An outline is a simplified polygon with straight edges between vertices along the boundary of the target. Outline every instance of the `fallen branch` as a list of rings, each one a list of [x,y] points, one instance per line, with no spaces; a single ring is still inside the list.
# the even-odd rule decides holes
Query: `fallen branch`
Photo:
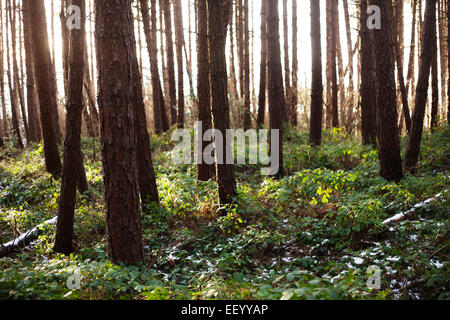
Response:
[[[448,191],[449,190],[444,190],[446,191],[440,193],[434,197],[426,200],[418,204],[417,204],[409,210],[405,212],[397,214],[394,216],[382,222],[382,224],[387,225],[389,225],[395,223],[400,222],[406,219],[406,217],[414,213],[419,209],[433,202],[438,200],[442,197],[443,193],[447,193]]]
[[[41,229],[46,226],[56,224],[57,220],[57,217],[55,217],[49,220],[48,220],[34,228],[24,233],[17,238],[5,244],[0,245],[0,258],[8,255],[20,250],[24,248],[33,241],[38,238],[42,231]]]

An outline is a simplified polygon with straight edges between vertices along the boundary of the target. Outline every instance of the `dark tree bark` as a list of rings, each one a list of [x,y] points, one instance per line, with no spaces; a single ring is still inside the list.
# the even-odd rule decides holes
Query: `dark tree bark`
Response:
[[[70,33],[70,41],[68,91],[68,96],[66,120],[66,135],[65,139],[63,169],[60,200],[55,243],[55,251],[67,255],[72,252],[72,246],[74,215],[76,196],[76,185],[80,175],[86,177],[82,159],[81,146],[81,126],[83,106],[83,93],[84,67],[85,25],[85,0],[72,0],[72,4],[78,6],[81,10],[80,29],[73,29]]]
[[[447,65],[448,69],[448,74],[450,78],[450,5],[448,0],[447,2],[447,29],[448,27],[447,34],[447,53],[448,61]],[[447,96],[448,94],[447,101],[447,122],[449,126],[450,124],[450,80],[447,79]]]
[[[177,97],[176,90],[174,53],[172,31],[172,16],[171,11],[170,0],[163,0],[164,4],[164,11],[165,33],[166,42],[167,62],[168,70],[169,92],[170,107],[171,123],[172,126],[177,124]]]
[[[95,100],[95,88],[93,80],[91,79],[91,75],[89,63],[89,59],[87,47],[87,42],[85,38],[85,45],[84,56],[85,62],[84,81],[83,85],[85,94],[87,98],[87,104],[86,113],[88,109],[90,113],[87,113],[91,128],[91,137],[98,137],[100,133],[100,122]]]
[[[28,121],[30,136],[30,140],[34,142],[39,142],[39,132],[40,128],[38,111],[37,100],[35,92],[35,85],[36,87],[34,72],[33,60],[31,32],[31,28],[29,14],[30,14],[28,10],[23,10],[24,39],[25,59],[26,74],[27,100],[28,117]]]
[[[242,20],[243,28],[243,41],[244,39],[243,48],[243,65],[244,87],[244,129],[246,130],[250,129],[252,124],[251,119],[251,115],[250,106],[251,102],[250,79],[250,45],[249,22],[249,5],[248,0],[244,0],[242,12],[243,16],[243,22]]]
[[[279,23],[278,0],[268,0],[268,16],[267,20],[268,34],[268,77],[269,103],[270,125],[270,130],[279,130],[280,134],[279,145],[279,168],[277,176],[283,176],[283,113],[285,116],[286,105],[284,93],[281,60],[279,28]],[[271,148],[273,148],[273,143],[271,140]]]
[[[321,145],[322,137],[323,100],[322,66],[321,32],[320,27],[321,26],[320,19],[320,2],[315,0],[311,0],[311,43],[312,65],[312,82],[311,105],[310,130],[310,143],[313,145]]]
[[[392,6],[390,3],[388,13],[388,18],[395,22],[393,30],[393,37],[392,35],[394,49],[395,61],[396,62],[398,79],[401,94],[403,115],[407,131],[410,132],[411,120],[408,99],[408,94],[406,88],[404,77],[404,73],[403,60],[404,60],[402,48],[403,48],[403,36],[401,33],[404,27],[399,27],[402,25],[403,17],[399,10],[401,8],[396,6],[395,10],[392,10]],[[391,12],[395,12],[394,16]],[[398,0],[397,4],[400,2]]]
[[[267,0],[261,0],[262,5],[261,10],[261,53],[260,74],[260,78],[259,95],[258,106],[257,125],[260,129],[264,125],[265,119],[266,102],[267,80]]]
[[[12,50],[13,79],[15,89],[17,92],[21,115],[24,128],[26,143],[30,141],[27,116],[25,109],[25,100],[24,95],[23,88],[21,84],[19,73],[19,68],[17,58],[17,46],[16,23],[16,11],[17,9],[15,0],[13,0],[11,10],[9,10],[9,15],[11,27],[11,34],[12,42],[11,40]],[[9,2],[10,7],[12,2]],[[19,37],[19,41],[21,41],[20,36]]]
[[[367,21],[368,17],[367,12],[367,0],[361,0],[360,5],[360,29],[361,47],[360,51],[361,61],[361,81],[360,85],[361,105],[361,122],[362,140],[364,145],[377,145],[377,132],[376,109],[376,87],[373,50],[370,30],[367,27]]]
[[[141,75],[139,71],[139,67],[136,55],[136,45],[134,35],[132,33],[132,42],[129,50],[132,55],[132,70],[133,82],[132,86],[133,90],[133,101],[135,116],[135,127],[137,139],[137,155],[138,174],[139,188],[142,205],[142,211],[148,211],[148,206],[152,203],[159,203],[159,197],[156,182],[156,178],[154,170],[150,144],[150,138],[147,127]],[[162,90],[159,82],[159,93],[161,112],[165,113],[164,102],[162,99]],[[152,39],[153,45],[156,45],[156,32],[154,32]],[[163,122],[163,129],[168,126],[167,117],[165,123]],[[155,9],[155,0],[152,0],[152,11]],[[152,47],[152,53],[157,55],[157,50]],[[156,12],[152,12],[152,18],[156,16]],[[153,28],[156,28],[156,21],[154,21]],[[160,118],[164,119],[163,114]],[[157,80],[159,81],[159,75]]]
[[[11,66],[11,60],[13,55],[10,54],[9,35],[11,35],[11,42],[14,43],[16,38],[13,36],[13,32],[9,22],[13,19],[7,18],[11,16],[11,9],[10,0],[6,0],[6,8],[7,12],[6,17],[6,43],[7,65],[8,67],[7,74],[9,90],[10,95],[11,111],[12,124],[14,132],[17,138],[17,146],[22,149],[24,148],[19,122],[18,89],[14,70],[15,70],[14,66]],[[14,48],[14,45],[11,46]],[[14,61],[12,64],[14,65]]]
[[[210,73],[212,112],[214,120],[214,128],[222,133],[225,138],[226,134],[226,130],[230,128],[230,116],[228,96],[227,71],[225,50],[229,16],[231,10],[232,0],[208,0],[208,17],[210,60]],[[220,204],[223,206],[233,203],[236,192],[236,184],[234,172],[234,166],[230,164],[226,164],[227,155],[230,151],[231,143],[227,143],[224,138],[222,146],[224,163],[217,163],[217,178]],[[216,149],[218,142],[216,140]]]
[[[339,115],[338,92],[337,65],[337,35],[336,29],[338,25],[337,22],[338,13],[337,12],[337,1],[331,0],[326,0],[330,2],[330,8],[328,12],[330,16],[330,25],[327,27],[331,28],[330,35],[330,60],[331,92],[331,100],[332,122],[332,126],[337,129],[340,126],[339,121]]]
[[[416,92],[415,105],[415,109],[413,114],[412,125],[405,157],[404,166],[407,171],[413,173],[417,170],[417,166],[420,153],[420,147],[423,130],[424,119],[427,100],[427,96],[429,85],[430,72],[433,58],[433,40],[435,39],[436,27],[436,0],[427,0],[426,3],[425,19],[421,43],[421,51],[419,75]]]
[[[61,0],[61,9],[60,14],[61,30],[62,48],[63,74],[63,78],[65,94],[66,100],[68,96],[68,88],[69,66],[69,31],[67,27],[67,15],[66,17],[67,1],[69,0]]]
[[[437,30],[433,37],[432,52],[433,52],[431,69],[432,87],[432,95],[431,118],[431,123],[430,127],[433,129],[437,128],[438,123],[439,109],[439,82],[438,57]],[[445,81],[445,79],[442,80]]]
[[[2,121],[1,125],[3,130],[3,134],[2,137],[5,138],[8,134],[8,121],[6,109],[5,89],[4,76],[5,72],[4,59],[0,59],[0,92],[2,107]],[[1,30],[0,47],[0,56],[3,57],[5,52],[4,49],[4,40],[5,34],[4,36],[3,11],[3,7],[0,1],[0,26]]]
[[[184,68],[183,57],[184,35],[182,9],[181,0],[175,0],[174,3],[175,27],[176,48],[178,77],[177,81],[178,85],[178,111],[177,122],[178,128],[184,128],[185,108],[184,85]]]
[[[292,114],[291,109],[291,91],[290,93],[291,85],[290,76],[291,76],[290,72],[289,41],[288,13],[287,0],[282,0],[283,14],[283,35],[284,57],[284,71],[285,93],[286,109],[288,113],[286,117],[290,124],[293,126],[293,119],[291,118]]]
[[[414,81],[414,69],[415,63],[416,41],[416,33],[417,15],[416,10],[417,12],[417,0],[412,0],[412,13],[413,17],[411,29],[411,36],[410,53],[408,66],[408,70],[406,84],[406,90],[409,95],[409,91],[410,85],[413,89],[414,85],[413,83]]]
[[[290,114],[291,124],[296,128],[298,124],[298,113],[297,109],[298,101],[298,54],[297,50],[298,46],[298,40],[297,6],[297,0],[292,0],[292,30],[293,28],[292,35],[292,76],[291,99],[291,103]]]
[[[168,120],[166,115],[164,98],[162,95],[162,88],[158,68],[158,63],[157,40],[156,31],[157,27],[156,22],[156,0],[151,0],[151,30],[150,27],[150,22],[149,9],[147,0],[140,0],[140,5],[142,16],[145,36],[146,38],[150,61],[151,69],[153,107],[155,131],[158,134],[168,130],[169,128]]]
[[[52,90],[51,63],[46,18],[44,3],[40,1],[28,0],[24,0],[24,10],[29,10],[30,14],[30,23],[33,27],[31,31],[33,51],[35,76],[39,98],[40,114],[41,124],[44,142],[44,151],[46,166],[47,169],[52,175],[59,176],[61,172],[62,168],[58,150],[56,127],[56,123],[57,115],[53,114],[56,108],[56,97],[52,96],[56,93]]]
[[[202,138],[203,136],[204,132],[212,128],[210,84],[209,74],[209,61],[208,38],[208,25],[207,0],[197,0],[197,22],[198,26],[197,31],[197,51],[198,73],[197,83],[198,99],[198,119],[202,124]],[[209,165],[207,164],[203,163],[197,165],[197,179],[201,181],[208,181],[214,177],[215,169],[214,165]],[[207,146],[208,143],[202,140],[202,143],[198,142],[202,149],[198,151],[200,155],[197,156],[202,157],[203,151]]]
[[[240,100],[239,99],[238,87],[236,75],[235,62],[235,41],[233,23],[233,13],[229,16],[230,22],[229,20],[230,47],[229,68],[230,72],[229,76],[230,88],[230,94],[232,98],[236,101]],[[232,5],[232,11],[233,9],[234,5],[233,7]]]
[[[371,0],[370,4],[379,6],[381,10],[381,19],[383,22],[380,29],[373,30],[373,42],[375,57],[375,69],[377,85],[377,116],[379,147],[380,169],[380,175],[387,180],[394,181],[400,180],[403,177],[397,121],[397,98],[395,80],[395,64],[393,48],[392,29],[392,22],[389,18],[389,8],[386,0]]]
[[[95,34],[97,53],[98,81],[99,86],[98,102],[100,110],[101,124],[102,157],[104,177],[104,195],[106,210],[106,225],[108,257],[114,263],[122,262],[128,265],[143,261],[143,253],[139,201],[138,171],[136,150],[137,138],[136,132],[135,97],[133,97],[133,87],[135,78],[133,74],[134,64],[137,68],[137,62],[134,39],[132,14],[131,9],[131,0],[113,1],[97,1],[95,19],[96,23]]]

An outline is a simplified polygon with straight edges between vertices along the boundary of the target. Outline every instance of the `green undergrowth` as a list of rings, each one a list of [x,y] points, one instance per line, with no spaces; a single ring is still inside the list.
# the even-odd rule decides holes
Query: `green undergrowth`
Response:
[[[147,207],[142,214],[145,262],[137,267],[115,266],[107,261],[100,153],[98,140],[84,139],[82,144],[90,190],[84,195],[79,195],[75,215],[75,253],[68,258],[53,253],[54,226],[46,227],[39,239],[19,253],[0,259],[0,299],[302,299],[449,299],[449,244],[450,129],[442,128],[436,132],[424,135],[418,175],[407,175],[398,183],[389,182],[379,177],[378,156],[376,149],[362,146],[358,138],[347,136],[337,130],[325,133],[323,147],[309,147],[307,133],[290,131],[285,134],[285,177],[281,179],[260,176],[259,165],[235,167],[238,184],[237,206],[228,209],[228,216],[220,217],[216,182],[196,182],[194,165],[175,165],[170,162],[170,152],[173,146],[169,133],[151,139],[161,205]],[[58,205],[60,183],[45,172],[42,145],[32,145],[22,152],[10,148],[0,151],[0,242],[4,243],[55,215]],[[367,270],[374,266],[380,267],[381,289],[369,289]],[[386,226],[384,220],[415,207],[402,221]],[[79,271],[81,288],[69,288],[66,281]]]

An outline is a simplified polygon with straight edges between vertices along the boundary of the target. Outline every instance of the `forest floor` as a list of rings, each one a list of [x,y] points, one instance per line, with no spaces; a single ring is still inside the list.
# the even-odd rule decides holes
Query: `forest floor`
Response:
[[[216,182],[196,182],[194,165],[174,166],[170,160],[170,134],[151,138],[162,206],[148,208],[142,215],[145,258],[145,264],[133,267],[115,266],[107,261],[99,140],[83,139],[83,148],[90,192],[77,201],[75,221],[75,253],[68,258],[52,252],[55,226],[45,227],[39,239],[19,253],[0,259],[0,299],[423,299],[450,299],[449,247],[450,213],[450,131],[448,127],[424,136],[418,176],[406,176],[400,183],[390,183],[378,176],[377,150],[360,145],[359,139],[348,137],[337,131],[325,133],[323,147],[315,149],[307,146],[307,133],[289,131],[285,138],[285,157],[286,177],[278,180],[260,175],[259,166],[237,166],[238,206],[225,217],[218,217]],[[57,213],[60,185],[45,170],[42,145],[37,145],[20,152],[10,148],[0,152],[0,243],[5,243],[22,233],[53,217]],[[375,266],[380,268],[381,289],[369,289],[367,271]],[[78,269],[81,275],[81,288],[70,290],[66,282]],[[404,220],[385,225],[383,221],[406,211]]]

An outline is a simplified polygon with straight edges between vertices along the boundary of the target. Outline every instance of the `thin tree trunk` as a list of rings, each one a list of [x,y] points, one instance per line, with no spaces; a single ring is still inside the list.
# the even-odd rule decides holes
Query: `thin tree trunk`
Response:
[[[447,1],[447,55],[448,61],[447,65],[448,69],[448,74],[450,78],[450,4],[448,0]],[[450,125],[450,80],[448,80],[447,83],[447,124]]]
[[[7,137],[8,133],[8,121],[6,109],[5,89],[4,76],[5,72],[4,63],[4,59],[0,59],[0,97],[2,105],[2,122],[0,125],[3,131],[2,138]],[[1,32],[0,39],[0,57],[4,57],[4,38],[3,15],[3,5],[0,0],[0,28]]]
[[[225,51],[226,47],[226,40],[229,18],[232,2],[231,0],[208,0],[208,17],[210,60],[210,70],[211,92],[212,111],[214,122],[214,128],[218,131],[225,137],[226,130],[230,128],[227,76],[226,55]],[[217,138],[216,143],[216,150],[222,150],[223,161],[218,161],[217,166],[217,177],[220,205],[225,206],[233,203],[237,192],[234,171],[234,166],[226,163],[227,156],[231,151],[231,143],[225,139],[221,142]]]
[[[439,27],[438,25],[439,31],[439,42],[440,64],[440,72],[442,84],[441,85],[441,96],[442,106],[440,114],[441,115],[441,120],[444,120],[445,112],[444,103],[446,95],[446,81],[448,81],[448,76],[447,72],[448,68],[447,63],[448,63],[447,58],[447,54],[448,50],[446,41],[445,40],[447,35],[446,32],[446,23],[447,23],[445,14],[447,9],[445,4],[445,0],[438,0],[438,11]]]
[[[439,48],[437,35],[439,30],[435,30],[433,34],[432,52],[433,52],[431,69],[432,89],[431,117],[431,121],[430,126],[431,129],[436,129],[438,125],[439,107],[439,85],[438,54],[438,48]],[[439,4],[440,0],[435,1]],[[442,79],[444,84],[445,79]],[[439,16],[440,12],[437,11]],[[435,27],[439,27],[437,24]]]
[[[153,110],[155,130],[157,134],[167,131],[169,127],[167,116],[165,113],[165,105],[164,98],[162,95],[161,97],[162,91],[158,68],[158,61],[157,40],[156,9],[156,0],[151,0],[151,30],[150,27],[150,20],[148,2],[145,0],[140,0],[140,4],[145,34],[150,61],[151,69],[152,86]]]
[[[364,145],[371,145],[376,146],[377,142],[376,99],[376,86],[374,64],[374,49],[372,45],[371,32],[367,27],[367,21],[368,17],[367,12],[367,0],[361,0],[360,5],[360,29],[361,47],[360,51],[361,61],[361,81],[360,85],[361,105],[361,122],[362,140]]]
[[[233,25],[233,14],[230,14],[229,28],[230,38],[230,59],[229,57],[230,73],[229,77],[230,79],[230,93],[236,102],[237,101],[239,100],[238,87],[236,76],[235,61],[235,41]]]
[[[77,6],[81,9],[80,28],[71,30],[70,35],[70,46],[69,61],[70,65],[68,87],[68,96],[66,120],[66,134],[64,146],[64,157],[60,200],[55,242],[55,251],[67,255],[72,252],[73,227],[76,196],[76,186],[81,176],[85,182],[86,177],[81,150],[81,127],[83,107],[83,87],[85,64],[84,58],[85,44],[85,0],[72,0],[72,4]]]
[[[243,24],[244,30],[243,34],[244,38],[243,48],[244,68],[244,129],[246,130],[250,129],[252,124],[251,119],[251,113],[250,108],[251,102],[251,98],[250,81],[251,83],[250,74],[250,44],[249,21],[249,0],[244,0],[243,9]]]
[[[202,125],[201,137],[203,137],[206,131],[212,128],[211,106],[210,83],[208,39],[208,25],[207,0],[197,0],[196,3],[197,3],[198,17],[197,21],[198,25],[197,36],[197,51],[198,73],[197,83],[198,101],[198,119]],[[203,152],[207,146],[207,142],[203,141],[203,139],[199,139],[198,144],[201,148],[198,152],[197,159],[202,159],[200,163],[197,164],[197,179],[203,181],[207,181],[213,178],[215,169],[214,165],[209,165],[203,162]]]
[[[298,46],[298,39],[297,4],[297,0],[292,0],[292,30],[293,28],[292,35],[292,76],[291,99],[291,124],[296,128],[298,124],[298,114],[297,110],[298,102],[298,54],[297,50]],[[322,93],[323,95],[323,88]]]
[[[413,0],[412,5],[412,15],[413,17],[411,29],[411,38],[410,53],[409,60],[407,77],[406,84],[406,90],[409,95],[409,90],[410,86],[414,88],[414,82],[415,76],[414,78],[415,61],[416,39],[416,35],[417,5],[417,0]]]
[[[433,41],[435,40],[436,28],[436,0],[426,0],[426,7],[424,27],[422,37],[422,44],[418,83],[412,125],[405,157],[405,169],[412,173],[416,171],[420,153],[420,145],[422,136],[425,112],[430,73],[433,57]]]
[[[30,140],[34,142],[39,142],[39,132],[40,128],[38,111],[36,94],[35,93],[35,85],[36,87],[34,72],[33,60],[31,32],[31,28],[29,15],[29,11],[23,10],[24,39],[25,57],[26,76],[27,78],[26,82],[27,92],[28,121],[30,136]]]
[[[347,107],[346,110],[345,123],[347,132],[351,133],[353,129],[354,121],[354,117],[353,117],[355,97],[354,88],[354,83],[353,56],[354,58],[352,40],[351,36],[350,17],[348,5],[348,0],[344,0],[343,3],[346,29],[347,47],[348,58],[349,84],[348,89],[349,97],[346,103]]]
[[[338,21],[337,20],[338,15],[337,10],[337,2],[333,0],[326,0],[330,2],[330,8],[329,12],[330,16],[330,28],[332,29],[330,35],[330,51],[331,85],[331,99],[332,121],[332,126],[337,129],[340,125],[339,120],[338,90],[337,67],[336,63],[337,61],[337,34],[336,30]]]
[[[320,13],[320,1],[311,0],[311,43],[312,65],[312,82],[311,105],[310,130],[310,143],[317,146],[321,145],[322,137],[323,100],[322,66],[321,32]]]
[[[279,169],[277,175],[279,177],[283,176],[283,132],[282,128],[283,122],[283,114],[286,109],[286,105],[284,93],[281,60],[280,40],[279,33],[279,25],[278,0],[268,0],[268,16],[267,20],[268,36],[268,56],[269,102],[270,126],[270,130],[279,130],[280,134],[279,145],[279,151],[278,155],[279,159]],[[271,138],[271,151],[274,147],[274,142]]]
[[[257,125],[260,129],[264,125],[265,119],[266,102],[267,80],[267,0],[262,0],[261,11],[261,51],[260,74],[259,97],[258,106]]]
[[[15,33],[9,22],[13,19],[8,19],[8,17],[11,17],[11,13],[12,9],[10,0],[6,0],[6,8],[7,12],[6,19],[6,33],[7,61],[8,69],[7,73],[9,89],[10,94],[11,112],[12,122],[13,128],[17,138],[18,147],[22,149],[24,148],[22,137],[19,124],[18,111],[18,94],[16,78],[15,74],[14,59],[12,63],[14,65],[11,69],[11,58],[9,42],[9,33],[11,36],[12,47],[14,48],[15,37],[14,36]]]
[[[66,102],[68,98],[68,85],[69,63],[69,31],[67,27],[67,15],[66,17],[67,1],[69,0],[61,0],[61,8],[60,15],[61,29],[62,51],[63,73],[63,80],[65,93],[64,97]]]
[[[171,11],[170,0],[163,0],[164,4],[164,10],[165,30],[166,42],[167,60],[169,81],[170,103],[171,125],[177,124],[177,98],[175,76],[175,68],[173,43],[172,30],[172,16]]]
[[[399,11],[400,5],[395,8],[396,15],[392,15],[393,10],[391,5],[389,5],[388,16],[391,21],[395,21],[392,38],[393,40],[394,53],[397,70],[398,80],[400,88],[402,104],[402,108],[404,120],[406,125],[407,132],[410,133],[411,120],[409,108],[408,98],[408,94],[406,89],[404,77],[403,63],[403,59],[402,42],[400,42],[403,38],[400,31],[404,29],[399,27],[402,23],[402,13],[403,12]]]
[[[285,85],[284,83],[285,91],[285,95],[286,107],[288,111],[288,115],[286,116],[290,123],[293,127],[293,121],[291,117],[291,100],[290,91],[291,85],[290,76],[291,76],[290,72],[289,49],[289,40],[288,17],[288,11],[287,0],[282,0],[283,10],[283,34],[284,56],[284,77]]]
[[[177,120],[178,128],[184,128],[185,110],[184,84],[184,71],[183,56],[184,34],[181,0],[175,0],[174,3],[175,27],[176,49],[177,60],[178,82],[178,115]]]
[[[56,124],[57,116],[53,111],[57,109],[56,104],[55,90],[52,90],[51,63],[47,29],[46,17],[44,3],[40,1],[28,0],[23,0],[24,10],[30,10],[30,23],[33,27],[31,30],[34,64],[37,88],[39,96],[40,115],[42,131],[44,140],[44,151],[46,166],[47,169],[52,175],[59,176],[62,168],[58,150]]]

